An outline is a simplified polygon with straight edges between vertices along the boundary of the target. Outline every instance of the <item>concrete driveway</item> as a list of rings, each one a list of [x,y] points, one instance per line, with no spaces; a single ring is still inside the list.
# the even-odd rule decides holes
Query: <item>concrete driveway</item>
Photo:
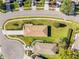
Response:
[[[49,0],[45,0],[44,9],[45,10],[49,10]]]

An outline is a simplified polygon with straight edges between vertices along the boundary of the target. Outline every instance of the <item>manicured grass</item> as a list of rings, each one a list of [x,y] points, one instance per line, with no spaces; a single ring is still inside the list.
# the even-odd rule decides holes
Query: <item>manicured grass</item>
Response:
[[[17,29],[18,30],[22,28],[22,26],[23,22],[21,21],[18,22],[17,20],[16,22],[14,21],[12,22],[8,22],[10,23],[6,24],[6,29],[13,29],[13,30]]]

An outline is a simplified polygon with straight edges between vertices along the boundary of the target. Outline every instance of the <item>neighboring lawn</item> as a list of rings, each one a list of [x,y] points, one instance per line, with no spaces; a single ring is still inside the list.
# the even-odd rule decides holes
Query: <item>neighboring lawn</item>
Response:
[[[24,3],[24,9],[26,10],[30,10],[31,8],[32,0],[26,0]]]

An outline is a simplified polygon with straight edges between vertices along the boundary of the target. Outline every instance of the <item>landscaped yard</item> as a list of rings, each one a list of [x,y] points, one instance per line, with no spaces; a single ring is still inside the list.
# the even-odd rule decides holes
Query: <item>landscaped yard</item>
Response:
[[[23,25],[26,24],[40,25],[44,25],[51,26],[51,36],[49,37],[33,37],[29,36],[29,37],[21,35],[19,36],[13,36],[9,35],[12,37],[17,37],[24,41],[26,44],[27,45],[32,45],[30,44],[36,40],[42,40],[44,42],[48,42],[52,43],[53,42],[58,43],[59,49],[59,50],[58,54],[57,54],[53,56],[49,55],[45,55],[45,54],[41,56],[43,56],[49,59],[66,59],[64,58],[69,59],[67,58],[71,59],[69,58],[76,58],[74,57],[73,56],[73,52],[75,52],[71,50],[71,48],[66,49],[66,41],[68,40],[69,30],[70,29],[72,29],[73,30],[72,35],[70,41],[70,46],[68,47],[72,47],[71,46],[74,41],[74,35],[78,30],[79,32],[79,24],[72,21],[70,22],[62,21],[60,19],[55,20],[50,20],[46,19],[48,20],[41,19],[35,20],[37,19],[28,20],[30,19],[32,18],[27,18],[29,19],[27,20],[24,19],[28,19],[26,18],[23,19],[25,20],[20,20],[12,21],[8,20],[11,21],[7,23],[5,27],[7,30],[13,29],[14,30],[22,30],[23,29]],[[59,20],[61,21],[57,21]]]

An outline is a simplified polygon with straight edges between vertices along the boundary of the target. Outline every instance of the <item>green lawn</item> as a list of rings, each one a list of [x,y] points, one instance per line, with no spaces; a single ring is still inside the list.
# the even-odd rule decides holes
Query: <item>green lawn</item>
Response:
[[[13,22],[15,21],[11,22],[8,22],[10,23],[6,24],[6,29],[11,29],[15,30],[18,29],[16,30],[22,29],[22,26],[23,22],[21,21],[17,22],[19,21]]]

